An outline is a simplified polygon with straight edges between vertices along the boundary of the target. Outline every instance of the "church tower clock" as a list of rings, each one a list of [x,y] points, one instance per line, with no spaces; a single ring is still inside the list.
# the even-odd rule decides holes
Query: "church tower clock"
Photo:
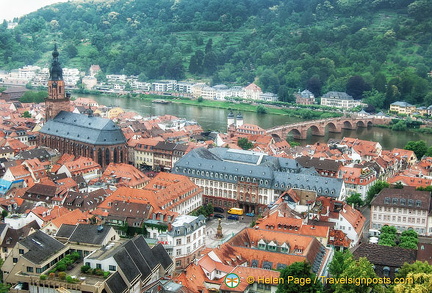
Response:
[[[59,54],[57,50],[57,45],[55,45],[53,53],[52,52],[53,60],[50,69],[50,74],[48,82],[48,96],[45,102],[46,110],[45,117],[46,121],[53,119],[60,111],[70,111],[70,95],[65,93],[65,83],[63,79],[63,73],[58,58]]]

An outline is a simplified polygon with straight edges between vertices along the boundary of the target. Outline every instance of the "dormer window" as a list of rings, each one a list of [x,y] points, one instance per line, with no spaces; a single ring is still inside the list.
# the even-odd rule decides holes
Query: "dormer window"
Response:
[[[261,239],[258,243],[258,248],[261,249],[265,250],[267,245],[266,246],[266,242],[265,241]]]

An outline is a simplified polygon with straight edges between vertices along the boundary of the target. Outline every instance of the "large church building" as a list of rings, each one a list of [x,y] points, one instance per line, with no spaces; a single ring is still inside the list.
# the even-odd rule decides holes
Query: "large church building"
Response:
[[[93,116],[93,112],[89,109],[88,114],[78,114],[70,112],[70,96],[65,93],[65,84],[63,79],[62,70],[58,58],[59,54],[56,46],[52,54],[53,60],[50,70],[50,75],[48,83],[48,96],[45,102],[46,108],[46,122],[40,131],[39,140],[39,145],[45,146],[56,149],[62,153],[66,153],[78,156],[90,157],[104,168],[112,162],[117,163],[128,163],[128,154],[125,136],[121,130],[112,120]]]

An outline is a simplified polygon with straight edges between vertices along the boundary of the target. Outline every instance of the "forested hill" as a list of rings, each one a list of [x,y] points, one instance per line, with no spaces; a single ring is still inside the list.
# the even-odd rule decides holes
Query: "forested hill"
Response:
[[[59,46],[61,60],[64,67],[77,67],[84,71],[92,64],[99,64],[105,74],[116,74],[139,75],[141,80],[162,79],[184,79],[189,78],[210,80],[214,84],[222,83],[244,85],[255,80],[263,90],[278,93],[281,100],[291,99],[293,92],[306,88],[319,95],[328,91],[346,91],[359,99],[363,94],[374,106],[383,107],[396,100],[404,100],[411,103],[428,105],[432,104],[432,79],[428,75],[432,68],[432,1],[427,0],[178,0],[102,0],[98,1],[72,1],[47,7],[22,18],[15,29],[6,29],[6,22],[0,28],[0,68],[9,69],[31,64],[48,65],[55,39]]]

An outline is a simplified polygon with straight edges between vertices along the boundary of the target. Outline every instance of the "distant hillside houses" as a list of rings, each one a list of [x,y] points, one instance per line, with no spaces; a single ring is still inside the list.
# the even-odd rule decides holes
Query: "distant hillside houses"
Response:
[[[260,87],[253,83],[245,87],[238,86],[230,87],[223,85],[210,86],[203,83],[184,82],[175,80],[161,80],[150,82],[139,81],[138,76],[116,75],[117,74],[106,75],[106,82],[101,82],[96,79],[96,72],[100,71],[99,65],[91,65],[88,71],[89,75],[74,68],[63,68],[63,77],[68,88],[74,88],[82,76],[82,82],[85,87],[90,90],[97,90],[105,92],[120,93],[127,91],[131,89],[136,92],[141,93],[166,94],[177,96],[201,97],[210,100],[223,100],[233,98],[239,98],[252,100],[275,101],[279,101],[276,94],[262,91]],[[9,84],[24,85],[30,83],[35,86],[47,86],[49,72],[48,68],[43,68],[36,66],[26,66],[17,70],[13,70],[9,73],[4,75],[3,79],[5,84]]]
[[[315,103],[315,97],[313,93],[306,89],[301,92],[295,93],[294,95],[296,99],[296,104],[309,105],[311,105]]]
[[[340,92],[330,91],[322,96],[321,99],[321,105],[326,106],[344,109],[348,110],[349,109],[359,106],[368,106],[359,100],[354,100],[353,97],[344,92]]]
[[[390,103],[390,107],[389,111],[395,113],[399,114],[412,115],[432,115],[432,105],[428,107],[420,106],[422,107],[417,107],[406,102],[402,101],[398,101],[391,104]]]

